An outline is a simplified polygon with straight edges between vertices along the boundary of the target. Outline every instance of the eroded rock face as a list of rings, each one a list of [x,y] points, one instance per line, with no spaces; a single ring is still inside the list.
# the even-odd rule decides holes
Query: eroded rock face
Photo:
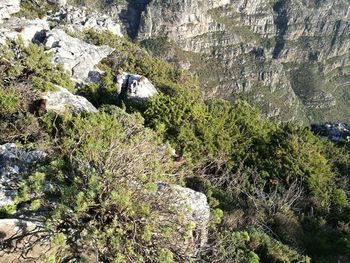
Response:
[[[97,32],[109,31],[118,36],[121,37],[123,36],[120,24],[116,22],[108,15],[95,12],[88,12],[87,10],[75,8],[71,6],[67,6],[61,10],[56,14],[50,17],[50,20],[57,22],[66,26],[69,31],[74,32],[78,31],[82,32],[85,30],[91,29]]]
[[[0,23],[5,19],[11,18],[10,17],[11,15],[16,13],[20,11],[20,0],[0,0]]]
[[[13,143],[8,143],[0,146],[0,207],[6,205],[11,204],[13,201],[17,191],[19,181],[22,175],[27,172],[30,167],[37,162],[43,160],[47,155],[44,151],[34,150],[29,151],[22,149],[18,147]]]
[[[202,1],[198,0],[190,1],[180,0],[168,1],[156,0],[150,2],[141,18],[141,25],[138,34],[140,40],[166,36],[177,43],[182,49],[200,55],[205,55],[211,59],[206,66],[210,75],[202,82],[216,92],[210,95],[230,98],[233,94],[244,93],[261,108],[267,116],[276,116],[284,120],[305,117],[311,112],[322,112],[322,118],[327,119],[333,118],[349,120],[348,116],[341,109],[350,108],[350,102],[344,102],[342,97],[350,83],[350,9],[349,0],[301,1],[272,1],[256,0],[238,1],[222,0]]]
[[[59,91],[47,92],[43,97],[46,101],[46,110],[52,110],[62,115],[66,110],[70,111],[74,113],[83,112],[97,112],[97,110],[87,99],[81,96],[74,95],[64,88],[58,87]]]
[[[106,57],[113,52],[113,49],[108,46],[97,46],[89,44],[78,39],[70,36],[60,29],[55,28],[47,33],[45,43],[46,47],[50,49],[53,53],[52,61],[56,64],[62,64],[67,71],[71,72],[73,80],[80,83],[85,82],[89,82],[89,71],[96,71],[95,65],[99,63],[102,59]]]

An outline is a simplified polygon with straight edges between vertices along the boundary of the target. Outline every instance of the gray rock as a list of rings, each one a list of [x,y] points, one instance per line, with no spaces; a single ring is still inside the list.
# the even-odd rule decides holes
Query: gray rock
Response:
[[[0,0],[0,23],[1,23],[3,19],[7,19],[11,17],[9,16],[20,11],[20,0]]]
[[[117,76],[117,82],[119,86],[120,90],[126,90],[126,94],[127,98],[132,99],[139,100],[143,100],[158,94],[157,90],[156,89],[152,83],[146,78],[140,75],[127,73],[128,72],[123,72],[123,73]]]
[[[67,4],[67,0],[47,0],[48,2],[59,6],[63,6]]]
[[[191,222],[195,223],[195,227],[192,229],[191,234],[188,240],[184,241],[182,235],[177,236],[181,231],[178,233],[174,233],[174,237],[172,247],[178,253],[191,256],[192,257],[196,257],[200,250],[204,248],[208,239],[208,225],[210,217],[210,208],[205,195],[188,188],[186,188],[176,185],[171,185],[163,183],[159,183],[157,193],[161,199],[159,200],[168,200],[172,202],[167,204],[170,209],[175,209],[180,214],[184,215],[184,220],[182,224]],[[163,215],[169,220],[171,220],[171,214],[167,214]]]
[[[141,18],[137,36],[141,40],[166,36],[184,50],[197,53],[198,56],[205,55],[210,58],[208,64],[202,66],[210,73],[201,81],[209,87],[207,96],[230,98],[235,94],[246,93],[252,101],[264,111],[268,111],[267,116],[278,114],[278,119],[289,120],[295,117],[309,117],[318,103],[317,110],[324,116],[342,116],[348,122],[350,117],[343,113],[342,107],[350,108],[350,103],[342,104],[342,95],[350,84],[350,6],[348,0],[300,1],[278,1],[252,0],[240,1],[224,0],[192,1],[180,0],[167,1],[155,0],[149,2]],[[309,77],[319,78],[320,82],[313,86],[307,83],[295,84],[295,80]],[[303,74],[305,70],[299,70],[304,63],[316,71]],[[311,95],[308,91],[316,89],[309,100],[303,97]],[[217,64],[212,66],[211,62],[216,60]]]
[[[97,46],[89,44],[78,39],[70,36],[60,29],[54,29],[48,32],[45,42],[46,47],[53,53],[52,61],[56,64],[62,64],[66,70],[70,72],[73,80],[79,83],[88,82],[89,80],[89,71],[96,71],[95,65],[99,63],[102,59],[106,57],[113,52],[113,49],[108,46]]]
[[[97,109],[85,98],[81,96],[74,95],[64,88],[58,87],[59,91],[47,92],[43,97],[46,101],[46,109],[55,111],[60,114],[62,114],[68,110],[75,113],[82,112],[97,112]]]
[[[120,24],[116,22],[108,15],[95,12],[90,12],[85,9],[79,9],[71,6],[67,6],[49,18],[50,19],[63,25],[71,32],[75,32],[77,31],[82,32],[86,30],[91,29],[97,32],[109,31],[118,36],[121,37],[123,36]]]
[[[12,39],[16,39],[20,37],[26,42],[30,42],[34,40],[42,40],[45,36],[45,31],[49,30],[49,25],[47,21],[39,19],[29,20],[22,18],[12,18],[1,25],[0,30],[0,44],[4,44],[7,38]]]
[[[16,195],[18,184],[22,174],[26,173],[30,167],[32,165],[39,161],[43,160],[47,155],[44,151],[34,150],[29,151],[18,147],[13,143],[8,143],[0,146],[0,206],[7,205],[12,203]]]

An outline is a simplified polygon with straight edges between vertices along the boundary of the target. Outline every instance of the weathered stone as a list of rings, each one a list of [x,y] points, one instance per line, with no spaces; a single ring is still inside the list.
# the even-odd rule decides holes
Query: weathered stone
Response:
[[[126,72],[122,72],[124,73],[118,75],[117,78],[117,82],[119,86],[119,90],[126,90],[126,94],[127,98],[132,99],[139,100],[143,100],[158,94],[157,90],[154,86],[148,79],[143,76],[135,74],[131,74]]]
[[[89,71],[96,71],[95,65],[99,63],[102,59],[106,57],[113,52],[113,49],[108,46],[97,46],[89,44],[78,39],[70,36],[60,29],[54,29],[48,32],[45,42],[46,47],[49,48],[53,55],[52,61],[56,64],[62,64],[67,71],[71,72],[73,80],[79,83],[85,82],[89,82]]]
[[[20,0],[0,0],[0,23],[1,23],[3,19],[7,19],[10,18],[10,15],[16,13],[20,11]]]
[[[108,15],[95,12],[89,12],[85,9],[81,9],[75,8],[71,6],[67,6],[67,8],[62,9],[56,14],[50,17],[50,20],[57,22],[66,26],[69,31],[74,32],[78,31],[82,32],[86,30],[91,29],[97,32],[109,31],[118,36],[122,37],[123,35],[121,31],[121,27],[119,23],[116,22]]]
[[[39,161],[43,160],[47,155],[44,151],[34,150],[29,151],[22,149],[18,147],[13,143],[8,143],[0,146],[0,206],[7,205],[12,203],[17,191],[18,184],[22,174],[26,173],[30,167],[30,166]]]
[[[26,42],[30,42],[34,40],[38,40],[39,41],[45,38],[45,31],[49,30],[49,25],[47,21],[39,19],[29,20],[22,18],[12,18],[0,26],[0,44],[4,44],[7,38],[12,39],[16,39],[20,37]]]
[[[200,56],[204,54],[210,58],[209,63],[203,66],[208,73],[202,80],[203,85],[207,86],[210,96],[229,98],[238,93],[244,93],[262,109],[266,116],[274,116],[284,120],[290,120],[297,117],[306,118],[312,110],[322,109],[322,116],[331,116],[349,121],[349,116],[343,114],[342,107],[350,108],[350,102],[344,103],[342,97],[350,82],[350,8],[348,0],[300,1],[275,1],[254,0],[240,1],[212,0],[203,2],[199,0],[190,1],[182,0],[167,1],[155,0],[148,3],[142,15],[138,35],[139,40],[166,36],[184,50],[194,52]],[[315,79],[316,83],[303,81],[297,85],[295,79]],[[186,66],[192,59],[181,58]],[[302,69],[304,64],[311,68],[308,72]],[[216,64],[212,65],[213,60]]]
[[[172,247],[173,251],[177,251],[178,254],[189,255],[194,258],[200,250],[206,245],[208,237],[208,226],[210,215],[210,209],[205,195],[188,188],[184,188],[177,185],[171,185],[163,183],[159,183],[157,193],[159,196],[160,200],[171,200],[172,204],[168,203],[168,209],[174,209],[179,214],[183,215],[183,219],[178,233],[174,233]],[[191,221],[196,225],[192,230],[189,238],[185,241],[182,235],[181,229],[186,229],[185,225],[190,223]],[[163,215],[166,219],[171,221],[171,213],[167,212]],[[160,222],[161,226],[162,222]]]
[[[48,2],[59,6],[63,6],[67,4],[67,0],[47,0]]]
[[[75,113],[80,112],[97,112],[97,110],[87,99],[82,96],[74,95],[64,88],[58,87],[59,91],[47,92],[43,97],[46,101],[46,109],[55,111],[60,114],[62,114],[68,110]]]

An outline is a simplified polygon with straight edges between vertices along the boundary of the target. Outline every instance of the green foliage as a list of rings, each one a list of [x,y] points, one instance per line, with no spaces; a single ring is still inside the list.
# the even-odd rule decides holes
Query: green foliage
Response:
[[[56,85],[61,86],[71,91],[74,91],[74,85],[67,73],[65,73],[62,67],[58,67],[50,62],[50,55],[44,53],[44,47],[31,43],[26,46],[24,45],[23,40],[19,39],[16,42],[8,41],[7,44],[0,47],[0,62],[1,66],[0,81],[0,85],[9,85],[7,84],[17,85],[20,83],[26,83],[29,81],[34,88],[40,91],[56,90]]]
[[[161,158],[159,154],[159,147],[154,133],[150,130],[143,127],[143,121],[140,115],[129,115],[121,110],[109,107],[106,111],[96,114],[78,115],[74,116],[66,115],[61,118],[58,124],[60,132],[59,137],[61,148],[61,156],[40,168],[26,179],[22,185],[18,203],[29,202],[32,209],[37,210],[38,206],[50,212],[46,223],[48,227],[47,231],[55,236],[51,241],[57,245],[57,236],[61,241],[56,255],[75,256],[79,259],[84,255],[88,257],[93,254],[98,256],[101,261],[108,262],[116,260],[123,263],[127,258],[133,262],[143,262],[159,258],[160,262],[170,262],[178,256],[174,251],[170,252],[169,247],[171,236],[160,238],[157,233],[176,226],[176,222],[164,225],[160,224],[162,214],[169,208],[169,201],[164,195],[160,201],[154,193],[157,182],[170,182],[174,180],[165,176],[171,167],[166,157]],[[77,238],[73,229],[78,230],[81,234]],[[55,202],[50,202],[54,198]]]
[[[0,86],[0,115],[11,114],[15,112],[16,112],[20,104],[20,100],[17,94],[15,89],[10,87],[11,88],[5,88]]]
[[[28,19],[33,19],[47,15],[48,12],[55,12],[58,8],[58,6],[54,4],[50,4],[49,1],[43,0],[21,0],[20,10],[21,11],[15,14],[20,17],[25,17]]]

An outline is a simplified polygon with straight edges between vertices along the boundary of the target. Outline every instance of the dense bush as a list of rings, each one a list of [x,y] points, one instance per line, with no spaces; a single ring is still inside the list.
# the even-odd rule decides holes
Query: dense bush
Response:
[[[161,156],[156,137],[152,131],[143,127],[141,117],[137,115],[130,115],[120,110],[108,109],[109,113],[103,112],[93,114],[72,116],[66,115],[58,121],[60,146],[60,155],[33,172],[22,185],[17,204],[29,203],[32,210],[48,211],[44,232],[53,242],[55,254],[49,258],[67,260],[71,259],[88,261],[94,258],[104,262],[172,262],[168,259],[186,260],[186,255],[178,254],[171,245],[172,231],[179,231],[176,218],[171,219],[165,224],[161,218],[167,213],[176,213],[165,196],[157,198],[155,194],[158,182],[172,182],[175,178],[164,175],[171,172],[168,154]],[[169,236],[157,234],[167,232]]]
[[[37,90],[42,91],[55,90],[57,85],[61,86],[71,91],[74,91],[74,85],[68,74],[64,72],[63,68],[57,66],[50,62],[50,55],[44,53],[44,47],[31,43],[26,46],[23,41],[24,40],[19,39],[16,41],[8,41],[7,44],[0,47],[0,85],[2,86],[17,85],[21,83],[29,83]]]

